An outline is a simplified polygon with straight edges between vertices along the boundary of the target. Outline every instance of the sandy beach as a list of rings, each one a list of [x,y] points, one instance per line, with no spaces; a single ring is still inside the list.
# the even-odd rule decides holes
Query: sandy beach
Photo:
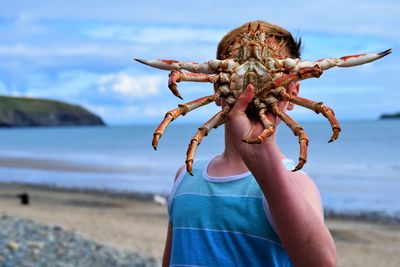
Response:
[[[39,223],[52,226],[57,225],[80,234],[89,239],[127,251],[136,251],[148,256],[161,260],[163,250],[168,219],[166,207],[152,201],[151,197],[143,195],[125,194],[119,194],[91,191],[81,191],[34,186],[10,184],[0,184],[0,213],[22,218],[30,219]],[[400,266],[400,225],[378,222],[367,222],[358,220],[342,218],[338,219],[328,218],[326,222],[335,240],[338,256],[338,266],[366,267],[371,266]],[[28,192],[32,203],[28,206],[20,205],[17,195],[24,191]]]

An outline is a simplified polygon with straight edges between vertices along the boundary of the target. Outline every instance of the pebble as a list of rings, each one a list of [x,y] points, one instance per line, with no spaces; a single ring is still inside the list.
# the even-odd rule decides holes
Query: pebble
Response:
[[[42,242],[31,241],[27,241],[27,244],[29,248],[33,249],[37,249],[41,250],[44,246],[44,243]]]
[[[87,267],[91,266],[102,267],[121,267],[142,266],[146,267],[159,266],[159,264],[153,259],[132,251],[127,252],[86,239],[75,233],[65,230],[58,226],[50,227],[38,224],[32,221],[3,215],[0,218],[0,267],[6,267],[10,266],[67,267],[78,266]]]
[[[13,251],[15,251],[19,250],[19,246],[20,247],[18,243],[12,241],[7,244],[7,248]]]

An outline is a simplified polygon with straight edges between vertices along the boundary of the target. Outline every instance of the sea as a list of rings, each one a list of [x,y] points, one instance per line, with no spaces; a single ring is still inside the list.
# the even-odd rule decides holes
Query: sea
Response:
[[[152,148],[151,143],[154,125],[117,126],[99,127],[21,128],[0,128],[0,182],[47,185],[59,187],[93,189],[126,192],[155,193],[165,195],[170,192],[177,169],[184,164],[187,147],[198,126],[193,124],[188,125],[172,124],[168,128],[160,141],[157,152]],[[315,182],[320,191],[324,207],[336,213],[377,213],[400,218],[400,120],[377,120],[375,121],[341,121],[342,131],[338,140],[332,143],[327,142],[331,135],[330,124],[325,121],[300,122],[309,136],[308,161],[303,169]],[[223,152],[223,127],[219,127],[204,138],[197,152],[196,158],[210,158]],[[277,135],[279,146],[286,156],[296,161],[298,157],[298,140],[286,126],[280,125]]]

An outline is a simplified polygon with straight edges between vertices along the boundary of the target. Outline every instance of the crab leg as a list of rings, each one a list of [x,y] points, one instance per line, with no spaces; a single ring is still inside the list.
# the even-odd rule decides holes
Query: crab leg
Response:
[[[314,101],[304,98],[296,96],[292,96],[288,94],[285,91],[284,95],[285,94],[284,98],[295,104],[299,105],[312,110],[318,114],[320,113],[327,118],[331,125],[333,133],[329,141],[329,143],[335,141],[338,137],[341,130],[341,128],[335,116],[333,109],[329,107],[324,105],[322,102],[318,102]]]
[[[198,131],[192,138],[187,151],[186,163],[186,167],[189,174],[192,175],[192,167],[194,159],[194,156],[198,146],[201,142],[203,137],[208,135],[208,134],[212,129],[213,128],[217,128],[220,124],[221,126],[221,121],[224,121],[231,108],[229,106],[225,106],[221,111],[217,113],[209,120],[202,126],[198,128]]]
[[[224,118],[220,120],[220,122],[213,128],[217,128],[222,125],[226,123],[228,117],[226,115]]]
[[[278,102],[275,102],[270,105],[272,113],[279,117],[282,121],[284,121],[287,126],[292,130],[295,136],[298,136],[299,140],[300,147],[300,151],[299,162],[296,167],[291,171],[296,171],[301,169],[306,162],[307,156],[308,137],[301,126],[288,115],[280,110],[278,106]]]
[[[276,79],[269,83],[256,94],[256,96],[261,96],[266,93],[275,89],[275,88],[279,88],[281,87],[285,89],[291,82],[302,80],[313,77],[318,78],[322,73],[321,69],[318,67],[306,67],[299,69],[298,73],[293,73],[285,74],[281,77]]]
[[[183,104],[179,104],[178,107],[167,112],[164,119],[163,120],[159,125],[153,135],[152,145],[155,150],[157,149],[158,142],[165,130],[169,123],[174,120],[181,115],[184,115],[189,112],[195,109],[208,104],[218,99],[219,95],[217,92],[216,94],[200,98],[196,100]]]
[[[196,73],[212,74],[216,73],[220,71],[224,71],[229,72],[234,70],[240,64],[231,59],[224,60],[220,60],[214,59],[207,62],[201,63],[180,61],[170,60],[160,60],[162,59],[154,60],[150,60],[134,59],[143,64],[149,65],[149,66],[165,70],[185,70]]]
[[[218,81],[219,77],[218,75],[214,75],[198,73],[187,72],[183,72],[179,70],[173,70],[169,75],[168,87],[172,92],[173,94],[181,99],[182,99],[181,95],[177,89],[177,82],[185,81],[200,82],[209,82],[214,83]]]
[[[264,127],[264,129],[256,138],[252,139],[250,139],[251,131],[250,131],[248,136],[244,139],[242,141],[247,143],[250,144],[257,144],[262,142],[266,139],[272,135],[275,129],[275,126],[267,116],[266,114],[266,110],[267,109],[263,108],[259,110],[259,115],[262,123]]]

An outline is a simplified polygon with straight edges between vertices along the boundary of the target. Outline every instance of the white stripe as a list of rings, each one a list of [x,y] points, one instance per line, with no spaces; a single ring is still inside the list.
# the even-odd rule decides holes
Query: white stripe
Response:
[[[215,195],[207,194],[197,193],[193,193],[187,192],[189,193],[181,193],[175,196],[175,198],[179,196],[186,195],[197,195],[202,196],[219,197],[244,197],[260,199],[262,198],[261,196],[247,195]]]
[[[174,227],[173,230],[190,230],[205,231],[216,232],[220,232],[229,233],[238,234],[255,238],[270,242],[281,247],[284,247],[280,244],[275,242],[275,241],[265,238],[250,234],[235,231],[221,230],[211,229],[207,229],[188,227]]]
[[[212,160],[213,160],[219,156],[219,155],[213,157],[207,162],[202,171],[202,175],[204,179],[209,181],[212,182],[228,182],[244,178],[251,175],[252,173],[249,171],[240,174],[227,176],[219,176],[217,177],[208,175],[208,167]]]
[[[168,214],[171,215],[170,210],[171,212],[172,199],[173,201],[174,195],[179,185],[183,179],[184,175],[187,173],[186,168],[187,167],[184,167],[178,177],[174,183],[173,187],[169,195],[168,196]]]

